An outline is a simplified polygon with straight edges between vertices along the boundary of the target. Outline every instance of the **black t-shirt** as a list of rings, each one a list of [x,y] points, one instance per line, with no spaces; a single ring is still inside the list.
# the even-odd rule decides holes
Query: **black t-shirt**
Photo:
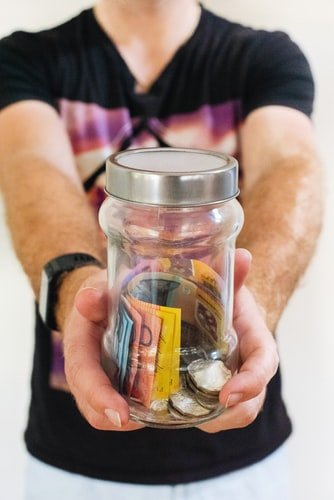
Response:
[[[239,157],[239,129],[246,116],[258,107],[269,105],[290,106],[310,116],[312,110],[314,87],[309,65],[300,50],[284,33],[250,29],[218,17],[203,8],[200,21],[193,35],[182,45],[146,94],[138,94],[135,90],[135,79],[114,45],[96,21],[92,10],[87,10],[61,26],[37,33],[16,32],[0,41],[0,108],[21,100],[36,99],[48,103],[58,111],[68,132],[79,171],[89,199],[97,210],[104,197],[104,160],[110,153],[130,147],[170,146],[193,147],[221,151]],[[291,424],[282,401],[279,372],[270,382],[264,407],[254,423],[246,428],[211,434],[204,433],[194,428],[174,431],[147,428],[134,432],[107,432],[95,430],[83,419],[68,391],[64,375],[61,341],[57,332],[48,331],[36,312],[36,336],[32,382],[32,393],[28,423],[25,435],[28,450],[36,457],[58,467],[93,477],[126,482],[154,484],[172,484],[204,479],[237,469],[260,460],[284,442],[291,432]]]

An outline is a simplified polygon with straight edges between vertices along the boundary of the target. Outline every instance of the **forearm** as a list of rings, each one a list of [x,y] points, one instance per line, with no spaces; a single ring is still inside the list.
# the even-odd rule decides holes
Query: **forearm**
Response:
[[[68,253],[82,252],[90,254],[99,260],[103,260],[104,255],[96,217],[87,200],[78,174],[68,133],[57,112],[49,105],[39,101],[29,100],[12,104],[0,112],[0,187],[4,198],[7,218],[15,250],[30,281],[37,300],[39,296],[41,269],[52,258]],[[90,267],[80,269],[68,274],[61,286],[59,299],[60,317],[56,317],[61,327],[73,302],[74,295],[85,277],[97,269]]]
[[[36,299],[39,295],[41,270],[47,261],[59,255],[75,252],[84,252],[92,255],[100,261],[104,259],[104,253],[101,244],[101,237],[98,231],[98,224],[81,188],[64,174],[44,159],[26,154],[22,157],[13,155],[11,159],[6,161],[6,167],[2,169],[1,178],[1,186],[4,198],[8,223],[16,253],[24,269],[30,280]],[[67,302],[72,302],[72,297],[79,285],[72,281],[71,286],[66,287],[68,293],[61,306],[63,318],[68,308]],[[84,269],[79,273],[72,273],[83,279],[92,269]]]
[[[274,165],[248,190],[244,190],[242,197],[242,202],[245,213],[245,225],[238,241],[238,245],[249,249],[253,256],[252,268],[247,283],[254,294],[259,305],[263,308],[269,328],[274,331],[281,315],[300,278],[303,274],[315,250],[317,240],[321,226],[323,204],[322,175],[322,169],[318,158],[315,153],[311,152],[306,157],[300,155],[288,158]]]

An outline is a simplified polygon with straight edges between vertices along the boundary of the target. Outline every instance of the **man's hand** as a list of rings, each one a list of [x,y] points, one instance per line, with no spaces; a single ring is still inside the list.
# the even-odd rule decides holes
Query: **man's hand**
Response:
[[[70,389],[82,414],[93,427],[100,430],[133,430],[143,427],[129,421],[129,409],[127,403],[112,386],[110,381],[101,366],[101,342],[103,334],[107,326],[108,306],[108,293],[106,287],[107,278],[106,271],[99,271],[86,280],[76,296],[74,306],[64,327],[64,352],[66,377]]]
[[[228,429],[244,427],[253,422],[262,408],[265,397],[267,384],[277,371],[278,365],[278,354],[275,340],[265,324],[263,316],[250,292],[243,284],[249,269],[250,261],[250,254],[241,249],[236,254],[235,288],[233,325],[238,337],[241,362],[241,366],[237,374],[232,377],[225,385],[220,394],[220,402],[226,409],[222,415],[215,419],[199,426],[201,430],[212,433]]]
[[[127,403],[112,386],[100,363],[101,339],[107,325],[108,295],[106,288],[106,271],[99,271],[86,280],[76,296],[74,306],[65,325],[64,340],[65,370],[69,386],[83,415],[93,427],[103,430],[134,430],[142,427],[129,421],[129,409]],[[200,426],[203,431],[212,432],[248,425],[254,419],[262,407],[266,385],[277,369],[278,359],[275,343],[251,294],[242,284],[248,272],[251,258],[248,252],[240,249],[236,253],[234,327],[239,338],[242,364],[240,370],[224,387],[220,395],[220,402],[228,408],[221,417]]]

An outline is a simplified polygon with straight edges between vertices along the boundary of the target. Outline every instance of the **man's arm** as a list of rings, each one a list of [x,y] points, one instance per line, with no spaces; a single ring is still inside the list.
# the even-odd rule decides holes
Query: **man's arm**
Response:
[[[250,250],[253,256],[251,269],[246,282],[264,313],[266,323],[273,332],[288,300],[314,252],[321,225],[323,205],[322,169],[316,150],[312,125],[309,119],[300,112],[285,107],[267,106],[252,112],[243,125],[241,141],[243,173],[241,192],[241,199],[245,213],[245,223],[237,244]],[[239,371],[223,388],[220,394],[220,400],[227,409],[220,417],[200,427],[207,432],[214,432],[248,425],[255,419],[262,407],[265,398],[266,386],[276,370],[278,361],[273,347],[274,341],[266,326],[257,315],[257,307],[247,288],[243,287],[235,296],[234,307],[234,327],[238,333],[241,363]]]
[[[35,101],[25,101],[6,107],[0,114],[0,186],[4,198],[8,223],[16,253],[30,281],[37,300],[39,296],[41,270],[47,261],[62,254],[80,252],[87,253],[104,262],[106,253],[102,247],[97,220],[85,196],[77,171],[68,137],[59,116],[49,105]],[[100,345],[107,318],[106,272],[91,265],[71,272],[63,279],[59,292],[57,321],[63,333],[64,350],[67,381],[80,409],[91,424],[103,429],[114,429],[123,424],[122,430],[136,429],[138,424],[128,423],[129,412],[127,403],[113,388],[100,363]],[[92,313],[92,321],[87,321],[73,304],[79,288],[84,288],[93,299],[84,310]],[[94,300],[101,304],[103,320],[95,319],[100,311]],[[103,291],[94,290],[102,283]]]
[[[80,185],[67,136],[57,115],[49,106],[35,102],[26,102],[8,107],[0,115],[0,135],[3,139],[0,149],[1,185],[6,204],[9,224],[16,251],[30,279],[37,298],[38,296],[40,273],[45,262],[58,255],[70,252],[86,252],[103,259],[103,252],[99,245],[98,229],[97,224]],[[91,424],[98,429],[127,430],[138,428],[137,424],[129,422],[129,410],[125,401],[112,387],[100,364],[100,345],[107,318],[107,297],[103,272],[86,268],[72,272],[65,278],[60,293],[60,301],[63,306],[58,318],[63,329],[65,367],[68,383],[82,413]],[[235,405],[236,399],[243,401],[211,424],[202,427],[210,432],[233,427],[246,425],[254,419],[262,404],[265,387],[277,368],[276,346],[259,313],[253,300],[241,286],[249,266],[249,257],[239,252],[235,270],[239,273],[238,283],[239,291],[236,298],[235,327],[241,340],[240,345],[244,369],[225,386],[221,396],[221,403],[227,406]],[[80,287],[74,303],[74,296]]]
[[[41,270],[47,261],[62,254],[74,252],[84,252],[92,255],[100,260],[104,260],[104,253],[101,247],[96,218],[85,197],[76,168],[70,144],[62,123],[55,110],[49,105],[36,101],[24,101],[5,108],[0,114],[0,185],[6,207],[7,219],[16,253],[30,281],[37,300],[39,293]],[[71,283],[63,284],[67,292],[61,294],[59,321],[61,326],[73,302],[74,295],[84,278],[96,270],[88,267],[79,269],[71,274]]]
[[[323,186],[323,172],[316,148],[312,123],[303,113],[286,107],[278,106],[268,106],[256,110],[249,115],[242,128],[241,143],[243,174],[241,190],[241,200],[245,213],[245,224],[238,240],[238,245],[247,248],[253,255],[252,267],[247,282],[259,305],[263,308],[269,328],[274,331],[280,317],[301,276],[304,272],[314,252],[321,226],[324,193]]]

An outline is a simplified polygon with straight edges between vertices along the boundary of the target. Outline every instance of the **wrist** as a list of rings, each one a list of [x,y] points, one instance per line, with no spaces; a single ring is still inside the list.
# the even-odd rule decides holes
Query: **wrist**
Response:
[[[97,273],[101,272],[101,267],[94,265],[90,265],[84,267],[78,268],[64,274],[61,279],[58,290],[58,299],[55,308],[55,318],[60,331],[64,331],[65,324],[74,304],[76,294],[77,294],[80,289],[85,286],[89,286],[89,278],[96,275]]]
[[[94,270],[103,268],[101,262],[91,255],[86,253],[77,252],[65,254],[55,257],[47,262],[43,268],[41,276],[39,299],[39,308],[40,314],[46,326],[50,329],[62,331],[64,321],[69,311],[73,304],[75,294],[82,284],[85,279],[92,274]]]

